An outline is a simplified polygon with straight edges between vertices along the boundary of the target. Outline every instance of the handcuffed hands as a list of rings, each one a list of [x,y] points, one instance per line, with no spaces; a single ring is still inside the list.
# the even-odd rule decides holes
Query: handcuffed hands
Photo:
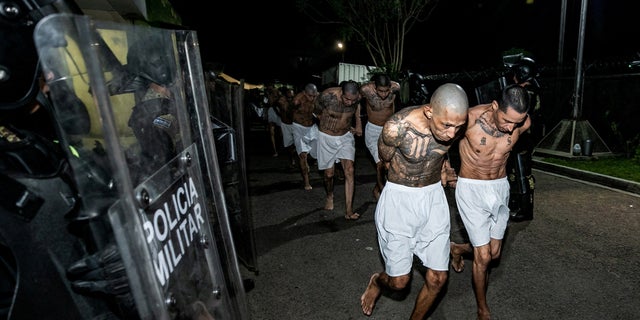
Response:
[[[441,178],[443,187],[448,187],[455,188],[457,184],[457,181],[458,177],[454,168],[451,167],[449,160],[445,160],[441,171]]]

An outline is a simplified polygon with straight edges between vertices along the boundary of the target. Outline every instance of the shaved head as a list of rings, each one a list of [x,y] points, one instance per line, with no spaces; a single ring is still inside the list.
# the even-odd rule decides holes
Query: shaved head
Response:
[[[430,100],[430,104],[432,108],[433,113],[437,115],[446,110],[458,114],[462,114],[466,113],[469,107],[468,100],[466,93],[462,87],[453,83],[445,83],[437,88],[434,92]]]
[[[305,87],[304,91],[308,94],[310,95],[314,95],[314,94],[318,93],[317,87],[316,85],[312,83],[308,83]]]

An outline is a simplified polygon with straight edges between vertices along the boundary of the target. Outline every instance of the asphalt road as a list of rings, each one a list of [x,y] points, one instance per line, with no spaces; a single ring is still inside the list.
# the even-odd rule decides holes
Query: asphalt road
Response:
[[[273,159],[268,151],[266,137],[259,131],[250,136],[251,146],[248,150],[248,176],[257,255],[256,271],[242,270],[243,276],[255,281],[255,287],[247,293],[247,302],[251,319],[322,319],[408,319],[416,296],[423,281],[423,269],[416,263],[410,289],[403,294],[383,295],[378,301],[371,317],[362,314],[359,299],[372,273],[384,269],[379,254],[373,217],[376,203],[372,195],[375,173],[364,147],[358,149],[356,161],[356,184],[354,207],[362,216],[358,221],[345,221],[344,216],[344,184],[338,180],[336,187],[335,210],[323,211],[324,192],[320,171],[311,171],[313,190],[303,191],[299,171],[289,168],[286,154]],[[640,195],[535,169],[536,184],[533,221],[510,222],[504,241],[502,258],[492,267],[489,277],[488,300],[494,319],[639,319],[640,310]],[[448,282],[428,319],[476,319],[475,301],[471,286],[471,261],[466,259],[466,269],[461,273],[450,271]],[[449,191],[452,222],[452,241],[464,239],[464,230],[453,201],[453,191]]]

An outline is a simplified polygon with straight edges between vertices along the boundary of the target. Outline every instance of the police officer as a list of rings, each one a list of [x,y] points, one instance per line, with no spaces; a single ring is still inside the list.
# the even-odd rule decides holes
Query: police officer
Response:
[[[544,125],[541,117],[540,106],[540,87],[537,79],[538,71],[535,61],[531,58],[527,57],[522,57],[519,61],[512,66],[507,78],[512,80],[512,82],[525,88],[529,94],[529,107],[528,115],[531,119],[531,127],[523,134],[511,153],[508,163],[507,168],[511,185],[511,192],[509,205],[511,213],[510,220],[517,221],[531,220],[533,217],[533,212],[535,179],[531,172],[533,150],[544,134]]]

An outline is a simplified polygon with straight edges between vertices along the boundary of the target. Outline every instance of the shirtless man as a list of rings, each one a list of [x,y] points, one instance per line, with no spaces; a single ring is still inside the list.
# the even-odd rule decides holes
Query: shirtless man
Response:
[[[445,159],[448,150],[467,120],[468,100],[466,93],[458,84],[446,83],[435,90],[428,104],[408,107],[394,114],[385,124],[378,143],[380,157],[388,169],[388,179],[377,204],[375,218],[381,255],[385,262],[385,271],[372,274],[365,292],[361,295],[361,305],[364,315],[371,315],[375,304],[383,289],[390,290],[403,290],[410,281],[414,255],[418,257],[426,268],[425,283],[418,294],[410,319],[423,319],[437,297],[448,277],[450,241],[450,212],[443,186],[449,180],[445,173],[450,165]]]
[[[310,83],[305,86],[305,89],[294,96],[292,109],[293,115],[293,125],[292,129],[294,138],[294,143],[296,152],[299,158],[299,165],[305,190],[311,190],[312,188],[309,179],[309,172],[310,170],[307,158],[310,153],[312,157],[317,158],[316,148],[315,144],[317,139],[318,128],[314,121],[314,117],[313,113],[315,101],[318,95],[317,85]]]
[[[380,193],[384,186],[385,181],[385,167],[378,154],[378,140],[384,124],[395,111],[395,100],[400,88],[399,83],[391,80],[388,75],[382,74],[376,74],[373,80],[361,86],[360,93],[365,103],[367,115],[367,122],[365,126],[365,143],[372,156],[376,166],[376,184],[373,190],[373,194],[376,200],[380,198]]]
[[[269,107],[269,121],[271,133],[271,140],[275,151],[276,147],[275,139],[276,133],[275,134],[276,127],[279,127],[282,135],[283,148],[290,153],[296,150],[292,150],[293,142],[293,136],[291,128],[293,123],[292,114],[291,101],[287,96],[287,88],[283,87],[277,88],[274,86],[270,86],[266,89]],[[290,156],[291,166],[295,165],[295,160]],[[273,153],[274,158],[278,156],[277,151]]]
[[[473,253],[472,279],[477,306],[477,319],[490,319],[490,311],[486,299],[489,263],[500,256],[502,240],[509,220],[509,206],[510,189],[506,170],[507,160],[511,151],[521,134],[528,130],[531,125],[531,121],[527,114],[529,103],[529,95],[525,88],[513,83],[503,89],[500,98],[488,104],[482,104],[469,109],[468,124],[465,134],[459,145],[461,165],[455,193],[457,206],[471,243],[458,244],[451,242],[452,267],[457,272],[462,272],[464,267],[463,254]]]
[[[346,206],[345,219],[350,220],[356,220],[361,216],[357,213],[353,212],[354,180],[355,139],[353,135],[362,136],[362,126],[360,117],[355,117],[355,129],[351,126],[354,115],[360,115],[360,104],[359,83],[352,81],[345,81],[338,87],[332,87],[324,90],[316,100],[314,112],[319,120],[319,132],[317,140],[317,150],[318,170],[324,170],[324,183],[326,194],[324,210],[334,210],[334,182],[335,164],[340,162],[344,171],[345,181],[345,202]]]
[[[281,130],[280,129],[281,124],[280,111],[278,107],[275,103],[275,101],[277,94],[273,91],[277,89],[272,85],[267,85],[265,89],[265,96],[264,101],[267,106],[266,118],[268,125],[267,129],[270,137],[270,141],[272,148],[273,153],[272,156],[274,157],[278,157],[278,145],[276,141],[276,138]]]
[[[289,158],[291,168],[295,168],[295,159],[298,158],[294,145],[293,122],[293,100],[295,93],[293,89],[285,87],[280,87],[280,97],[278,98],[278,102],[281,112],[280,116],[281,118],[281,127],[283,142],[283,146]]]

